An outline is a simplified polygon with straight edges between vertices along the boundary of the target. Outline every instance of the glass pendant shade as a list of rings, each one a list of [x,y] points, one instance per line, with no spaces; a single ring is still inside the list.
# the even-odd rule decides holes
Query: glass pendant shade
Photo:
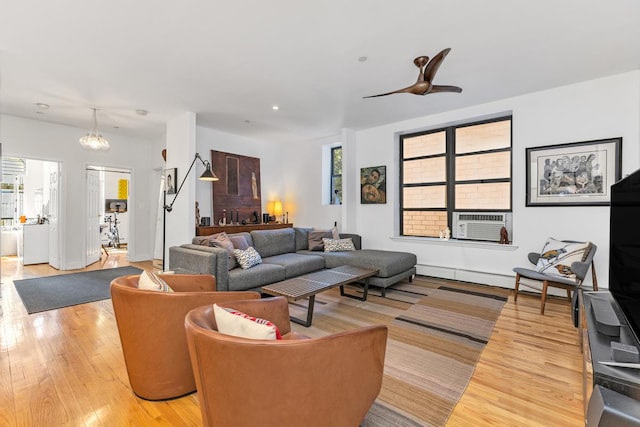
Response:
[[[97,119],[97,109],[93,108],[93,120],[91,130],[86,135],[79,139],[79,141],[82,147],[89,150],[96,150],[105,151],[109,150],[110,146],[108,142],[100,133],[98,128]]]

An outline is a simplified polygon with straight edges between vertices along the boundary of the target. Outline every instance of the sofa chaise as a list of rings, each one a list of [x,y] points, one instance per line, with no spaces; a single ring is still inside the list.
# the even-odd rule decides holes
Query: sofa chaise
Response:
[[[417,257],[412,253],[370,249],[361,249],[361,235],[340,233],[340,239],[351,239],[356,250],[335,252],[325,252],[321,250],[309,250],[309,233],[314,231],[310,228],[294,227],[274,230],[256,230],[228,235],[236,241],[240,236],[248,246],[255,248],[262,259],[261,263],[247,269],[236,266],[227,249],[207,245],[206,237],[194,237],[192,243],[169,247],[169,269],[179,273],[210,274],[216,276],[217,291],[259,291],[262,286],[327,268],[349,265],[379,270],[377,274],[369,279],[369,285],[381,288],[382,296],[385,296],[386,288],[404,279],[412,280],[416,272]]]

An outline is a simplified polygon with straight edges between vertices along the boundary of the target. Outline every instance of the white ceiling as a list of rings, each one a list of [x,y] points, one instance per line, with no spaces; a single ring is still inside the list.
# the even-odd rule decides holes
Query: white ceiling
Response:
[[[487,102],[623,72],[640,69],[640,2],[636,0],[443,1],[423,0],[326,0],[322,1],[280,0],[208,1],[132,0],[0,0],[0,112],[89,129],[92,106],[99,108],[99,125],[104,134],[149,137],[163,135],[166,121],[188,110],[197,113],[197,124],[248,137],[278,141],[318,138],[339,134],[341,128],[364,128]],[[452,48],[433,83],[461,86],[462,94],[443,93],[420,96],[405,94],[369,99],[363,97],[412,85],[419,73],[412,60],[419,55],[433,56],[446,47]],[[51,105],[48,110],[38,112],[37,102]],[[146,118],[135,114],[136,108],[150,111]],[[280,111],[270,109],[276,103]]]

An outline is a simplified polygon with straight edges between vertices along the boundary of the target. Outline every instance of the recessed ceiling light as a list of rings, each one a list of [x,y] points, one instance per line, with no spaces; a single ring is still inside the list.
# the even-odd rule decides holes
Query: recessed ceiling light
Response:
[[[137,109],[136,112],[136,114],[141,116],[145,116],[149,114],[149,111],[142,109]]]
[[[279,106],[277,105],[273,105],[272,108],[274,110],[279,110]]]
[[[50,107],[50,105],[43,103],[37,103],[35,104],[38,108],[43,109],[49,109]]]
[[[360,56],[358,59],[359,62],[363,62],[367,61],[368,57],[366,56]]]

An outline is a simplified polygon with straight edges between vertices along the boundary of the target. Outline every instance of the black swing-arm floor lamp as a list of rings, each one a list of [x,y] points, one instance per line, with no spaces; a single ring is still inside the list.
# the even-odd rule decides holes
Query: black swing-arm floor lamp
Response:
[[[205,171],[199,178],[199,180],[213,182],[220,180],[212,171],[210,162],[202,159],[198,152],[196,154],[188,170],[178,188],[170,204],[166,205],[166,190],[164,190],[163,211],[164,211],[163,218],[163,243],[162,247],[163,251],[162,256],[162,269],[165,270],[165,261],[166,239],[166,213],[171,212],[174,204],[194,165],[197,159],[205,166]]]

